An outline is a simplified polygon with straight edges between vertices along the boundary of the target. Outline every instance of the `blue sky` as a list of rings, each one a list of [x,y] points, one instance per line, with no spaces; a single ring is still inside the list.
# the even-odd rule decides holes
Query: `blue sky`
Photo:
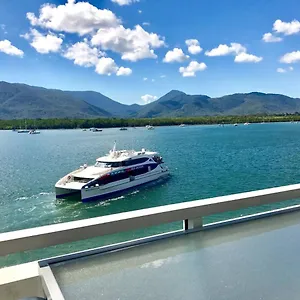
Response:
[[[49,0],[48,5],[46,0],[0,0],[0,80],[68,90],[93,90],[98,91],[122,103],[143,103],[151,101],[173,89],[181,90],[189,94],[206,94],[210,96],[220,96],[231,93],[257,91],[286,94],[295,97],[300,97],[300,21],[300,6],[298,0],[266,0],[256,1],[218,0],[214,1],[202,0],[105,0],[101,1],[91,0],[86,2],[71,0]]]

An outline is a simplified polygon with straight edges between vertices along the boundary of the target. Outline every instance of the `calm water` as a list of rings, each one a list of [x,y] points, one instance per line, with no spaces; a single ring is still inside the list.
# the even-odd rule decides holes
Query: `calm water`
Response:
[[[1,168],[0,183],[0,231],[4,232],[47,224],[63,222],[167,204],[276,186],[298,183],[300,179],[300,124],[283,123],[285,124],[252,124],[248,126],[228,127],[208,126],[170,127],[160,127],[150,131],[140,128],[123,131],[116,129],[106,129],[101,133],[84,132],[80,130],[55,130],[44,131],[39,135],[18,134],[14,132],[0,132],[0,164]],[[169,180],[158,186],[150,186],[138,189],[126,195],[109,201],[88,203],[59,201],[55,199],[54,184],[61,177],[84,163],[94,163],[95,159],[110,150],[116,139],[118,148],[128,148],[157,150],[162,155],[172,174]],[[25,259],[20,255],[18,259]]]

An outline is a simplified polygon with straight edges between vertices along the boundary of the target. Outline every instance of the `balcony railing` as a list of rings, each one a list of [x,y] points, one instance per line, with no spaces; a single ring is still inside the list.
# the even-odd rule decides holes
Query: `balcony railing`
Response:
[[[93,218],[27,229],[4,233],[0,234],[0,255],[2,256],[13,253],[56,245],[107,235],[143,228],[179,221],[183,221],[183,230],[202,229],[202,218],[211,215],[256,206],[300,198],[300,184],[292,185],[279,187],[218,197],[162,206],[117,214]],[[297,209],[299,206],[293,206],[292,209]],[[240,219],[245,220],[245,217]]]
[[[107,235],[154,226],[178,221],[182,221],[183,225],[182,230],[150,237],[80,252],[71,254],[57,258],[49,259],[39,262],[38,266],[39,270],[35,276],[35,271],[31,272],[30,280],[35,280],[35,284],[41,282],[39,289],[44,291],[44,294],[54,300],[59,299],[64,299],[57,283],[48,265],[54,262],[61,261],[82,256],[106,252],[114,249],[127,247],[174,235],[179,235],[213,227],[264,217],[270,215],[279,214],[300,209],[300,205],[295,205],[252,215],[245,216],[210,224],[203,225],[203,218],[211,215],[279,202],[289,200],[300,199],[300,184],[285,186],[249,192],[194,201],[151,208],[105,216],[39,227],[4,233],[0,233],[0,256],[4,256],[9,254],[77,241]],[[13,285],[19,288],[19,294],[28,295],[28,287],[23,287],[27,275],[17,276],[18,280]],[[0,294],[10,295],[7,292],[8,280],[0,282]],[[26,267],[23,267],[22,272],[26,271]],[[16,285],[20,281],[23,285]]]

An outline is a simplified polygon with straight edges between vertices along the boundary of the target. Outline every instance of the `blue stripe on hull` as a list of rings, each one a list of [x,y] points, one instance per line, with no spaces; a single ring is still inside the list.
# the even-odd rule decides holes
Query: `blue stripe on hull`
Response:
[[[148,182],[136,185],[135,186],[120,190],[121,191],[116,191],[100,195],[98,195],[91,197],[83,199],[82,198],[82,202],[88,202],[102,199],[108,199],[112,197],[112,196],[116,196],[124,194],[124,192],[135,189],[135,188],[152,183],[155,181],[157,181],[162,180],[167,178],[167,176],[165,177],[163,177],[149,181]]]

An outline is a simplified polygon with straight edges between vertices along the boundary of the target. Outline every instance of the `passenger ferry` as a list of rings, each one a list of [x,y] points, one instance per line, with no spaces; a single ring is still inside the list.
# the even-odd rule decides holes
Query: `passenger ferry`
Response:
[[[163,159],[155,152],[147,151],[143,148],[141,151],[127,150],[116,150],[116,144],[113,149],[106,155],[97,159],[95,165],[91,166],[84,165],[60,179],[55,185],[56,193],[56,198],[67,198],[70,196],[79,196],[83,202],[103,198],[108,198],[115,194],[119,194],[124,191],[168,176],[169,172],[168,167],[164,166]]]

